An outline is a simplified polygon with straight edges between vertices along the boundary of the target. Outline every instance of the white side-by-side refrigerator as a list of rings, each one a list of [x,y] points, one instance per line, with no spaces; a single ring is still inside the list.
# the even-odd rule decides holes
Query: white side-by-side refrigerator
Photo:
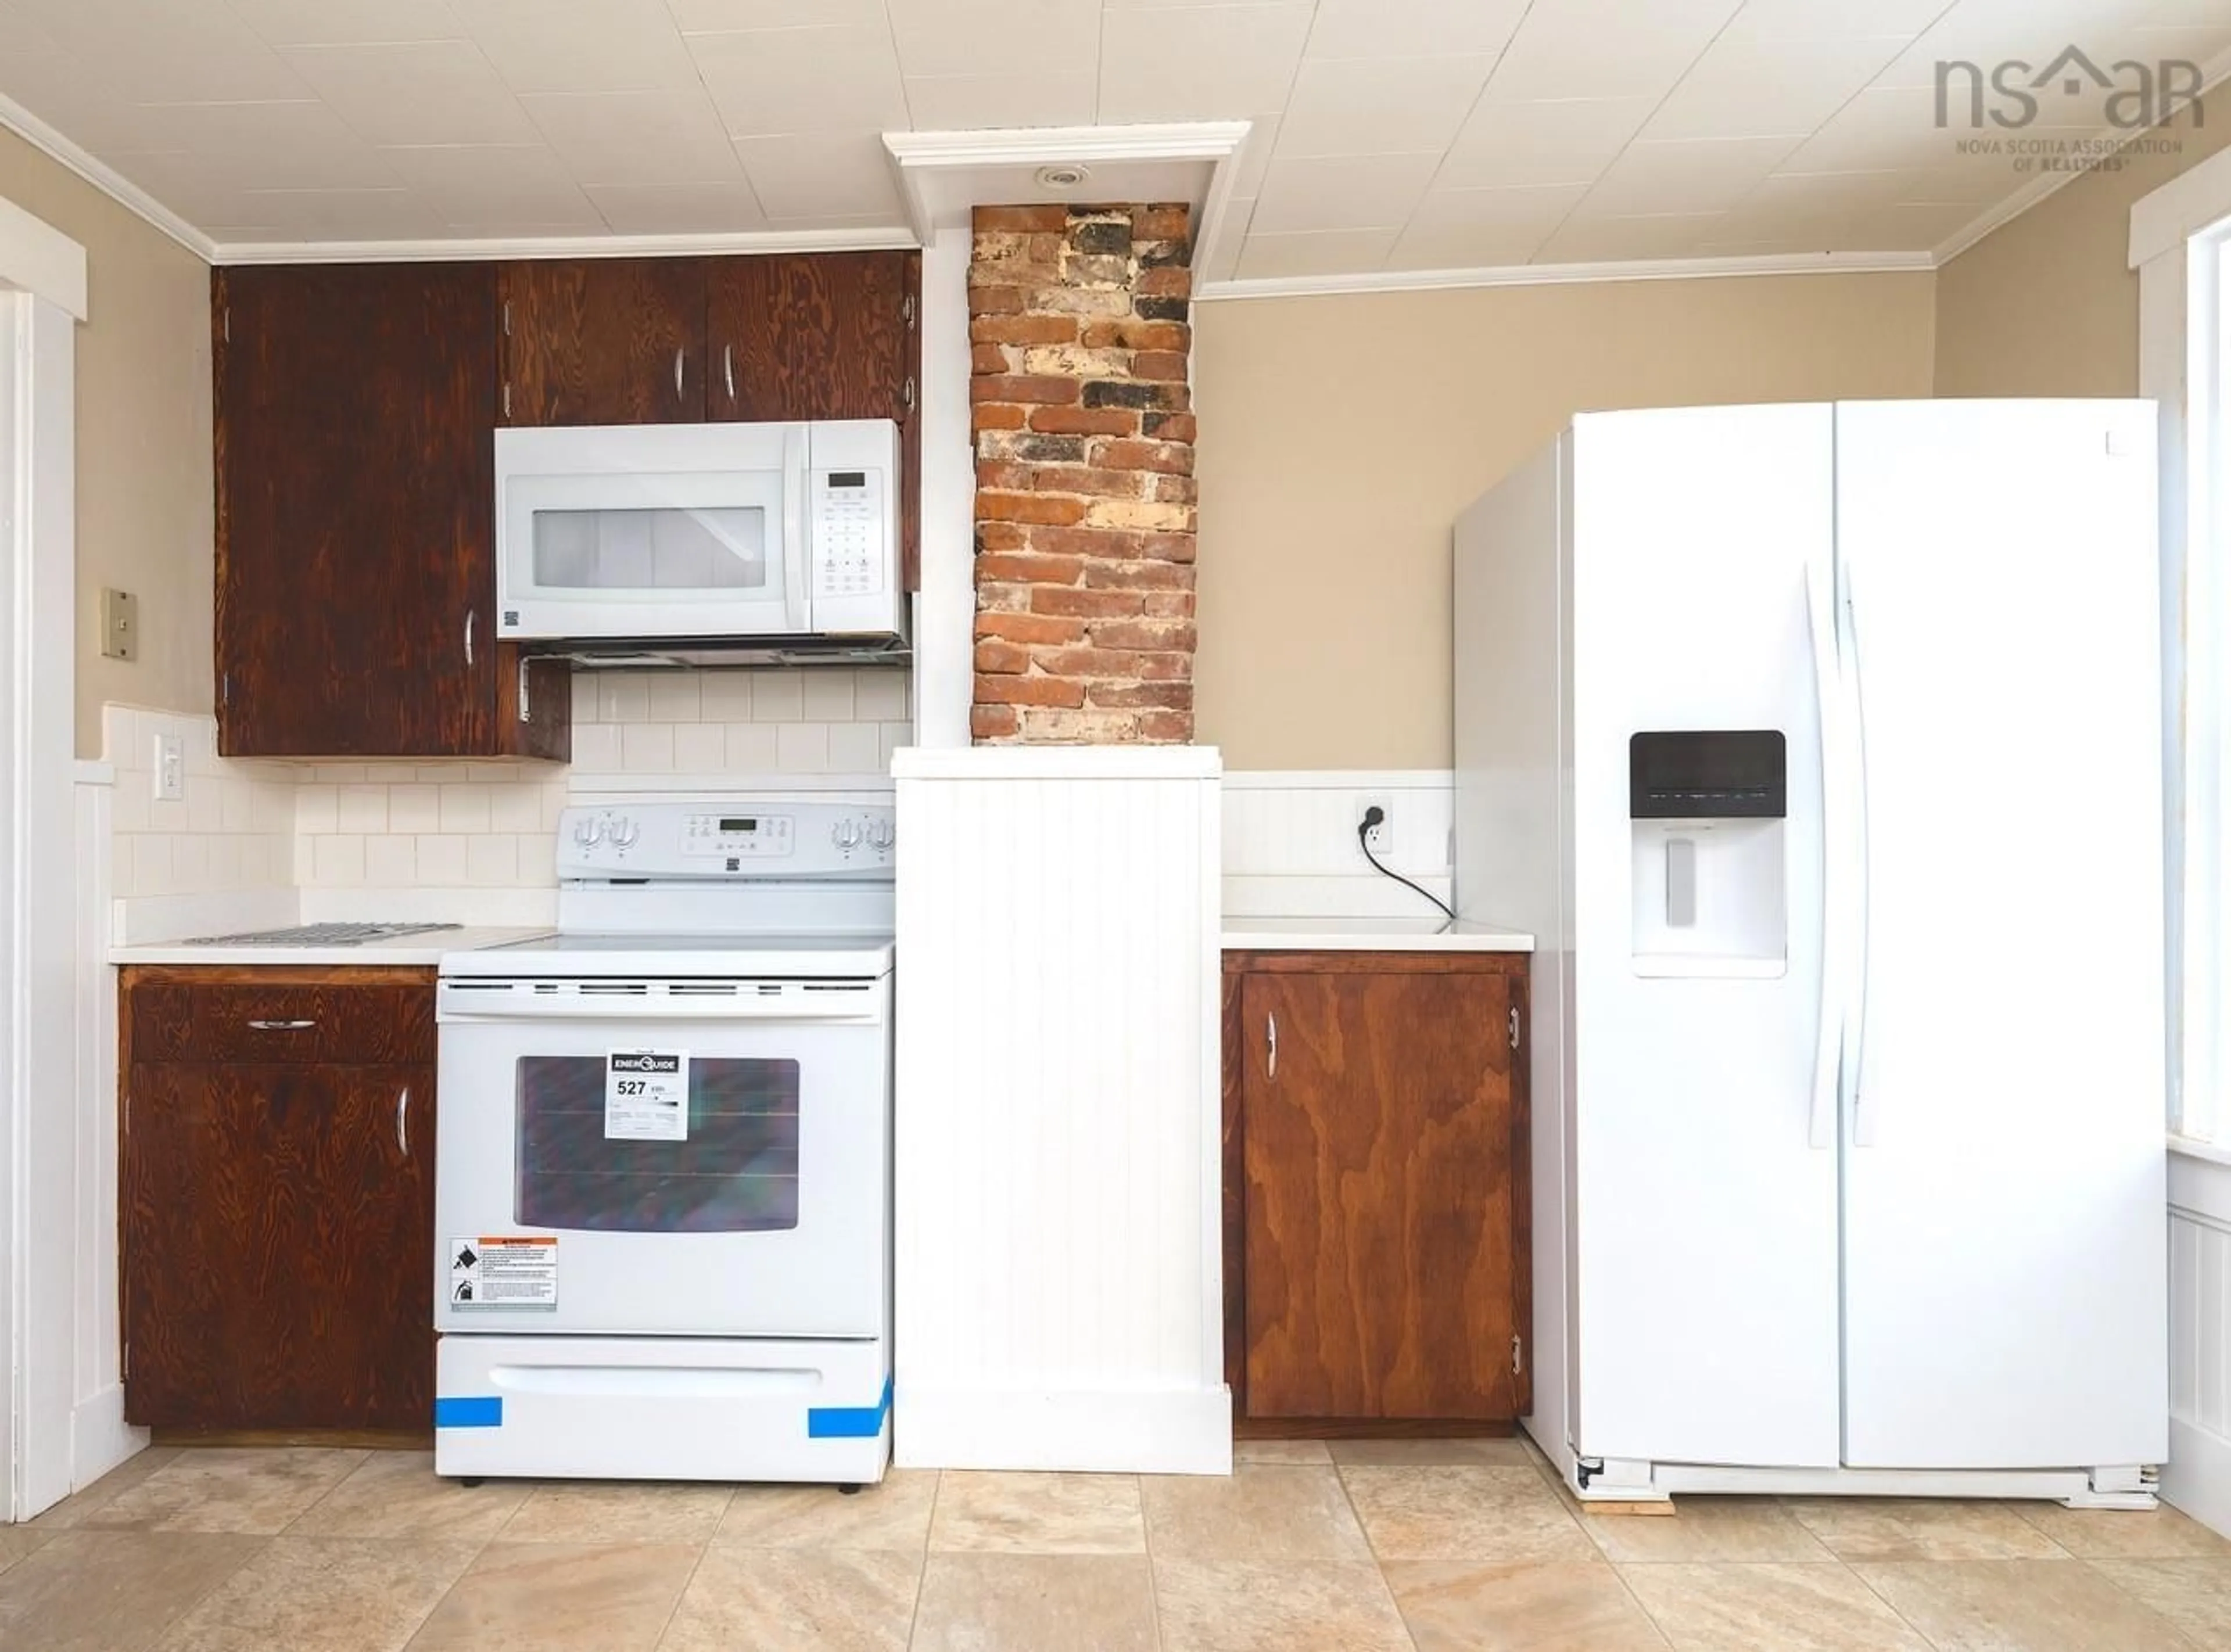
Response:
[[[1464,514],[1454,535],[1457,897],[1462,914],[1533,930],[1534,1412],[1526,1425],[1583,1496],[1633,1500],[1708,1490],[1982,1494],[2142,1504],[2167,1446],[2162,649],[2154,406],[2106,401],[1844,403],[1587,415]]]

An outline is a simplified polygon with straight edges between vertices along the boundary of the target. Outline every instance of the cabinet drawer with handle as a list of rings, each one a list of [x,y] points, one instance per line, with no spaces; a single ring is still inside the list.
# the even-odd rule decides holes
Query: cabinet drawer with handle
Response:
[[[175,980],[137,982],[128,997],[132,1055],[135,1062],[387,1064],[431,1062],[434,1051],[434,997],[430,982],[404,980],[391,984],[333,984],[283,981],[201,983]]]

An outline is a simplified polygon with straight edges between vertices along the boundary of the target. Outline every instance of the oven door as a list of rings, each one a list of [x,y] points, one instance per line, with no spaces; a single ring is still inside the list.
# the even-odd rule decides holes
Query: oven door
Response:
[[[437,1326],[443,1331],[872,1338],[887,1321],[890,1036],[889,979],[844,982],[667,982],[469,980],[441,984],[436,1178]],[[678,1139],[643,1134],[643,1116],[607,1098],[616,1051],[686,1056],[686,1113]]]
[[[805,525],[806,436],[805,425],[724,425],[502,429],[496,433],[499,636],[510,640],[796,636],[813,629]]]

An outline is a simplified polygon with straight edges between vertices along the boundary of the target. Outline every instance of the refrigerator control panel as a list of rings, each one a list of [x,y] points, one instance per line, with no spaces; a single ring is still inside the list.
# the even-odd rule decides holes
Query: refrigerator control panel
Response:
[[[1630,815],[1633,819],[1781,819],[1787,816],[1787,758],[1785,737],[1780,730],[1636,732],[1630,739]]]

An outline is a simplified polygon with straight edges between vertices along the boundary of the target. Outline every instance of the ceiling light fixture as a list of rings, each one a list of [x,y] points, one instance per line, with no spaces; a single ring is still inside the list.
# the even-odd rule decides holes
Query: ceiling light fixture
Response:
[[[1035,174],[1037,183],[1042,187],[1055,190],[1070,189],[1084,183],[1090,176],[1089,169],[1082,165],[1064,164],[1043,166]]]

